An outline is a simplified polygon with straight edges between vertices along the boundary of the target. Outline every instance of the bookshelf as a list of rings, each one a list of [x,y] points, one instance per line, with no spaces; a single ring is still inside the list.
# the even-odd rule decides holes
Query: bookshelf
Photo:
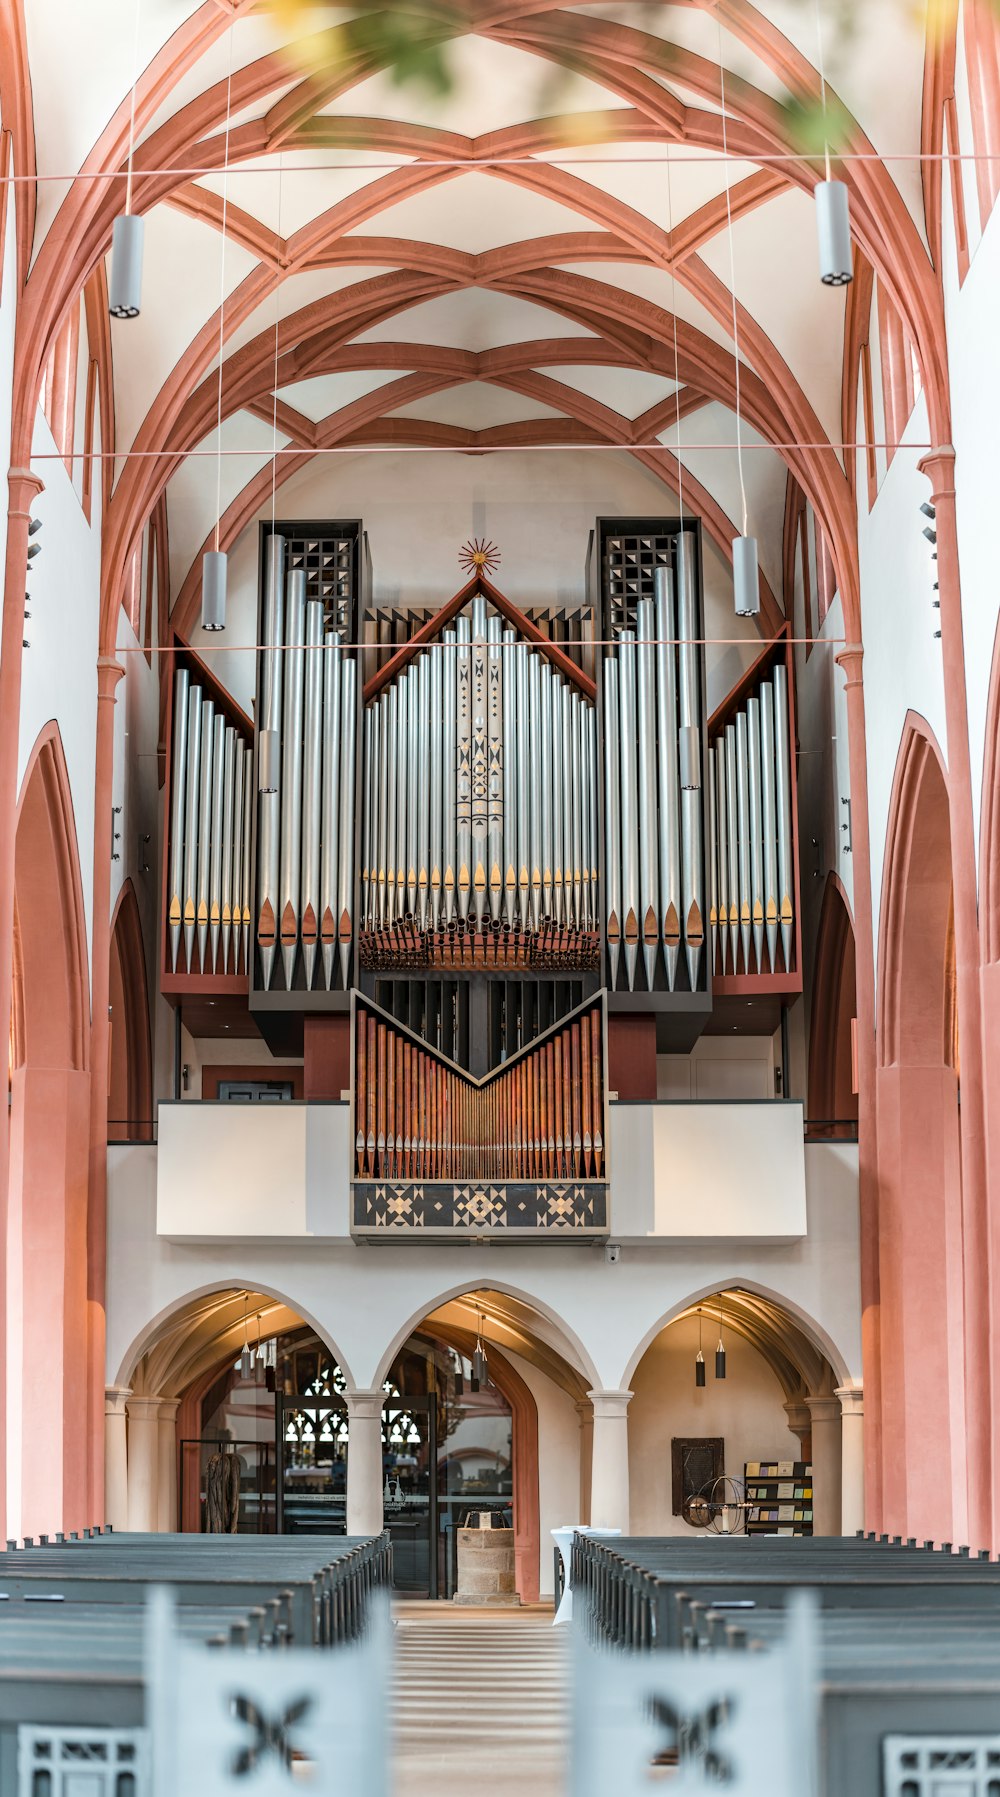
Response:
[[[746,1533],[751,1534],[781,1536],[811,1536],[813,1531],[813,1504],[812,1467],[810,1463],[772,1460],[745,1463],[744,1472],[746,1511]]]

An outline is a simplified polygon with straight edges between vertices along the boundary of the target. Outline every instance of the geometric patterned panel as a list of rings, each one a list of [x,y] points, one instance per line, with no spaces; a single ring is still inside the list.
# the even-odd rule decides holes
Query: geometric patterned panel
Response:
[[[376,1237],[407,1236],[420,1240],[438,1232],[453,1237],[475,1236],[485,1231],[501,1230],[508,1234],[527,1233],[538,1238],[607,1234],[608,1226],[608,1185],[602,1181],[471,1183],[440,1181],[401,1182],[358,1180],[353,1183],[353,1233]]]
[[[883,1740],[884,1797],[993,1797],[1000,1788],[1000,1735],[948,1736],[916,1735],[912,1736],[888,1735]]]

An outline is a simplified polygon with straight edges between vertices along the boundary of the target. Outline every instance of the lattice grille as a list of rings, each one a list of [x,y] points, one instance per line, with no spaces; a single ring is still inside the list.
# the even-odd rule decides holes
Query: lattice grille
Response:
[[[965,1736],[889,1735],[883,1741],[884,1797],[1000,1797],[1000,1735]]]
[[[670,566],[672,559],[672,538],[666,535],[654,534],[613,534],[605,537],[602,576],[606,611],[613,635],[622,630],[635,627],[637,602],[641,599],[654,599],[654,574],[657,566]]]
[[[306,574],[307,600],[319,599],[323,601],[328,629],[340,629],[350,638],[354,603],[357,586],[357,546],[355,538],[339,534],[298,533],[286,526],[287,566],[290,571],[304,568]]]

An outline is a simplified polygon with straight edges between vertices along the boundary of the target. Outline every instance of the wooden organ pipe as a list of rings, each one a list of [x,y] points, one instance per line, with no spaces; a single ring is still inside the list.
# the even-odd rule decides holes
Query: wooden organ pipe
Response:
[[[355,1021],[355,1157],[357,1178],[473,1181],[603,1179],[605,1175],[604,1086],[601,1006],[593,1000],[520,1053],[515,1060],[479,1082],[412,1037],[387,1016],[358,1002]]]

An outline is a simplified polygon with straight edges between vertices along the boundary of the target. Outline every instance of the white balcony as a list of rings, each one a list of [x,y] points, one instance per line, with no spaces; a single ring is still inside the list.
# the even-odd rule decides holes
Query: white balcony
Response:
[[[664,1103],[610,1105],[610,1235],[617,1240],[706,1241],[721,1239],[790,1242],[807,1235],[807,1163],[812,1184],[823,1166],[856,1181],[856,1150],[835,1145],[804,1146],[802,1105],[791,1102]],[[157,1149],[127,1151],[141,1157],[146,1176],[155,1167],[157,1235],[175,1241],[349,1239],[352,1152],[347,1104],[289,1104],[261,1107],[188,1102],[160,1105]],[[540,1239],[566,1247],[575,1239],[571,1229],[540,1231]],[[413,1240],[429,1240],[428,1232],[414,1229]]]

